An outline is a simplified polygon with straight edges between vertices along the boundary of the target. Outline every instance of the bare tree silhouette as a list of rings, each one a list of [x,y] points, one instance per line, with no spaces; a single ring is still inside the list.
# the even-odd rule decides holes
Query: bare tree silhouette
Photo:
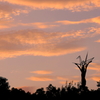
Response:
[[[87,52],[85,60],[82,60],[80,55],[79,57],[78,55],[77,60],[78,58],[80,63],[74,63],[76,66],[77,64],[77,66],[81,72],[81,86],[83,90],[85,89],[86,85],[86,78],[85,80],[88,64],[89,66],[89,62],[90,64],[94,58],[94,57],[90,59],[86,59],[88,58],[88,54]]]

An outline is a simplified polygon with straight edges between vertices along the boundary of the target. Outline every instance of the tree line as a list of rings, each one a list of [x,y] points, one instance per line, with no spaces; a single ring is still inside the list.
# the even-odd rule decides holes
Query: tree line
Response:
[[[84,100],[91,99],[98,99],[100,95],[100,81],[96,83],[98,84],[97,85],[98,89],[96,90],[89,90],[88,87],[85,87],[85,90],[82,90],[81,88],[81,84],[79,83],[74,83],[73,81],[68,83],[67,81],[66,84],[66,85],[61,87],[61,88],[54,86],[51,84],[50,83],[46,89],[43,88],[43,87],[36,90],[34,93],[26,92],[22,89],[21,88],[19,89],[12,87],[11,89],[9,83],[7,79],[3,77],[0,77],[0,96],[1,100],[69,100],[73,99],[77,100],[75,99],[79,100],[84,99]]]

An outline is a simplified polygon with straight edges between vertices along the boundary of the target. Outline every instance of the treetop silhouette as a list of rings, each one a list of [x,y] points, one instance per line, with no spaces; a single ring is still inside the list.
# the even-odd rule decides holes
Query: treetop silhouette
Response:
[[[91,63],[94,58],[95,57],[88,59],[87,60],[88,56],[88,54],[87,52],[85,60],[82,60],[80,55],[79,57],[78,55],[77,59],[79,59],[79,63],[74,63],[76,66],[77,64],[77,66],[81,72],[81,86],[83,90],[86,88],[86,82],[85,75],[86,77],[87,68],[89,64],[90,63]]]
[[[6,91],[9,90],[10,87],[8,81],[7,83],[8,79],[5,78],[0,76],[0,94],[2,91]]]

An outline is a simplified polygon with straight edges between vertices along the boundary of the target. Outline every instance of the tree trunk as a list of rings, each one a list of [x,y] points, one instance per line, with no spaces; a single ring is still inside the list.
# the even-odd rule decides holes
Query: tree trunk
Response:
[[[85,80],[86,72],[84,71],[82,72],[81,73],[81,85],[83,89],[85,89],[86,83],[86,78]]]

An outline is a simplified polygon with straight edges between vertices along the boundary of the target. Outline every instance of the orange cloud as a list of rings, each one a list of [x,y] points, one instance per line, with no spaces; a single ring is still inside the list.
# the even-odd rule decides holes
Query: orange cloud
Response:
[[[52,74],[54,72],[51,71],[47,71],[42,70],[38,71],[33,71],[30,73],[41,74]]]
[[[49,23],[43,22],[45,23],[41,22],[37,22],[33,23],[19,23],[19,25],[24,26],[29,26],[33,27],[31,26],[42,29],[48,28],[57,27],[59,25],[54,25],[54,23],[52,24],[48,22]]]
[[[92,77],[91,79],[95,81],[100,81],[100,77]]]
[[[53,81],[53,79],[46,77],[30,77],[26,79],[29,79],[27,80],[36,81]]]
[[[79,82],[79,80],[68,80],[67,82],[69,83],[73,81],[75,83]],[[61,81],[58,83],[65,85],[66,85],[66,81]]]
[[[50,28],[60,26],[59,23],[65,25],[76,24],[89,23],[93,23],[100,24],[100,16],[97,17],[88,19],[84,19],[79,21],[73,21],[65,20],[53,22],[43,22],[45,23],[41,22],[29,23],[19,23],[19,25],[26,26],[32,26],[38,28],[42,28],[42,29],[46,28]]]
[[[98,28],[92,27],[88,29],[90,30],[86,33],[94,33],[89,36],[94,37],[96,37],[94,36],[100,35],[100,28]]]
[[[66,81],[60,81],[59,83],[63,85],[67,84],[66,83]]]
[[[73,76],[69,78],[63,77],[59,76],[61,77],[57,77],[57,80],[59,80],[59,83],[62,84],[66,84],[67,81],[68,83],[73,81],[75,83],[79,82],[79,77],[81,76]]]
[[[9,19],[5,20],[7,19],[3,19],[1,20],[0,21],[0,29],[9,28],[21,26],[28,26],[37,28],[42,29],[49,28],[58,27],[60,25],[56,25],[53,23],[54,24],[49,23],[45,23],[44,21],[44,23],[40,22],[32,23],[17,23],[13,21],[15,20],[9,20],[11,19],[7,20]]]
[[[26,55],[43,56],[57,56],[66,54],[71,53],[78,52],[86,49],[86,47],[82,46],[81,45],[79,41],[81,41],[81,35],[79,40],[77,37],[78,36],[79,38],[79,34],[77,34],[77,32],[73,32],[74,34],[73,35],[69,32],[59,32],[49,33],[45,32],[41,31],[43,32],[36,30],[21,30],[19,31],[13,31],[5,32],[5,34],[1,34],[3,33],[1,31],[0,38],[0,58],[16,57],[17,56]],[[64,41],[65,37],[67,39],[66,42]]]
[[[100,24],[100,16],[96,17],[89,20],[92,21],[92,22]]]
[[[100,24],[100,16],[97,17],[88,19],[86,19],[79,21],[72,21],[66,20],[60,21],[56,21],[56,23],[60,23],[65,25],[74,24],[89,23],[95,23]]]
[[[67,81],[68,79],[69,78],[61,77],[57,77],[58,80],[63,80]]]
[[[0,29],[3,29],[13,27],[17,25],[14,25],[12,20],[0,19]]]
[[[21,8],[23,9],[20,9],[16,7],[14,7],[10,4],[6,2],[7,3],[3,2],[0,2],[0,18],[9,19],[11,19],[13,14],[14,15],[17,16],[15,15],[20,15],[20,13],[28,13],[30,11],[26,9]]]
[[[98,40],[95,42],[100,42],[100,40]]]
[[[100,64],[98,63],[91,63],[89,67],[87,68],[90,70],[100,71]]]
[[[86,47],[85,46],[81,44],[81,42],[83,38],[92,37],[100,34],[100,28],[93,28],[93,27],[86,31],[78,30],[78,31],[60,32],[50,32],[52,33],[46,32],[35,30],[23,30],[15,31],[1,32],[0,37],[0,59],[8,58],[11,57],[15,57],[23,55],[27,55],[42,56],[58,56],[67,54],[72,53],[78,52],[86,49]],[[66,40],[66,41],[63,40],[67,39]],[[88,34],[85,34],[86,33]]]
[[[68,9],[74,11],[78,11],[85,10],[85,11],[98,7],[100,7],[100,1],[98,0],[76,0],[78,1],[70,0],[20,0],[20,3],[19,0],[0,0],[1,1],[6,1],[12,4],[14,4],[28,6],[35,9],[45,9],[49,8],[54,9]]]
[[[61,24],[65,25],[76,24],[89,23],[93,23],[100,24],[100,16],[97,17],[88,19],[86,19],[78,21],[73,21],[65,20],[53,22],[42,22],[28,23],[17,23],[13,21],[15,20],[8,20],[4,19],[0,21],[0,26],[1,30],[3,28],[10,28],[11,27],[24,26],[22,27],[27,26],[38,28],[40,29],[51,28],[62,26],[61,25]],[[82,36],[82,34],[80,34],[85,32],[81,30],[77,32],[78,37],[79,36]],[[67,36],[70,34],[66,34],[61,37]],[[73,37],[73,33],[69,33],[71,34],[70,37],[72,35]],[[75,34],[74,34],[75,36],[77,35]]]

